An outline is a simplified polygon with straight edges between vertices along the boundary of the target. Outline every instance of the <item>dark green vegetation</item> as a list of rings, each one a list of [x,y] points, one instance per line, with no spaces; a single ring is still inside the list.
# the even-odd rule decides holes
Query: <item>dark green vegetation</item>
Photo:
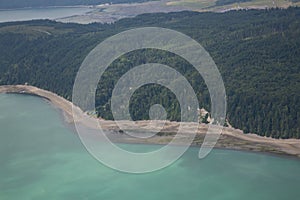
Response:
[[[65,24],[48,21],[41,21],[21,22],[0,24],[0,84],[23,84],[27,82],[32,85],[55,92],[71,100],[72,87],[74,79],[82,61],[92,48],[109,36],[130,28],[148,26],[166,27],[180,31],[190,36],[201,43],[211,55],[216,63],[223,77],[228,98],[228,117],[230,124],[245,131],[278,138],[300,138],[300,24],[300,8],[291,8],[286,10],[257,10],[229,12],[224,14],[187,12],[164,14],[145,14],[132,19],[123,19],[111,25],[93,24],[87,25]],[[202,79],[186,61],[172,54],[152,49],[133,52],[125,55],[114,62],[106,72],[101,80],[97,94],[97,107],[100,116],[108,119],[112,117],[110,110],[110,96],[116,82],[129,69],[139,64],[154,62],[165,64],[175,68],[186,76],[197,93],[200,103],[200,107],[210,108],[210,99],[205,84]],[[153,104],[160,103],[165,106],[168,113],[168,118],[172,120],[179,120],[180,109],[177,101],[172,93],[165,88],[154,85],[146,85],[136,91],[131,100],[130,109],[134,119],[148,119],[148,108]]]
[[[0,9],[11,9],[18,8],[37,7],[57,6],[66,6],[85,5],[97,5],[107,3],[115,3],[113,4],[120,3],[125,3],[140,2],[144,2],[149,0],[1,0],[0,3]]]
[[[249,2],[253,0],[217,0],[215,3],[216,6],[220,6],[227,5],[235,3],[238,3]]]

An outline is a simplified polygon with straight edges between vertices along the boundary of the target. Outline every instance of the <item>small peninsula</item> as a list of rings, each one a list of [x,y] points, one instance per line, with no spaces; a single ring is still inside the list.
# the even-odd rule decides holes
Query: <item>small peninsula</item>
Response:
[[[215,147],[228,149],[270,153],[280,155],[284,155],[296,157],[300,157],[300,139],[277,139],[259,136],[255,134],[244,134],[241,130],[227,127],[224,127],[221,135]],[[165,123],[163,128],[159,133],[152,137],[148,138],[136,138],[130,137],[123,133],[119,128],[114,121],[100,119],[89,116],[90,120],[97,120],[101,125],[102,129],[107,131],[109,135],[113,136],[112,140],[117,142],[126,143],[164,144],[170,143],[176,133],[179,126],[179,122],[168,121]],[[53,93],[33,86],[25,85],[4,85],[0,87],[0,93],[12,93],[36,95],[45,99],[52,103],[56,107],[62,110],[65,118],[68,123],[73,124],[74,122],[72,107],[76,108],[76,112],[87,117],[87,114],[82,111],[71,102]],[[208,124],[200,124],[198,128],[197,134],[192,144],[199,147],[202,143],[208,128]],[[149,121],[137,121],[135,123],[142,128],[146,126],[151,130],[151,126],[147,126]],[[84,125],[90,128],[98,128],[96,127],[91,127],[93,123],[85,123]],[[126,125],[126,121],[121,122]],[[151,125],[155,128],[155,123]],[[195,126],[195,124],[191,124],[191,126]]]

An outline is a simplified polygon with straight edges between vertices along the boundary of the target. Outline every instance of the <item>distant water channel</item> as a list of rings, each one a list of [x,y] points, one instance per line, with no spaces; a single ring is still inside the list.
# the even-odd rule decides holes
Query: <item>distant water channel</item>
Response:
[[[176,163],[162,170],[150,174],[135,175],[118,172],[102,165],[88,154],[76,135],[66,125],[59,111],[48,102],[38,97],[13,94],[0,94],[0,200],[31,200],[35,199],[52,200],[72,200],[76,199],[103,200],[186,200],[268,200],[299,199],[300,195],[300,161],[296,160],[254,153],[225,150],[214,150],[204,161],[197,158],[198,148],[191,148]],[[126,144],[132,149],[139,151],[154,147],[150,145],[142,145]]]
[[[68,17],[76,15],[82,15],[88,12],[93,11],[93,8],[85,7],[49,7],[45,8],[28,8],[24,9],[4,10],[0,10],[0,24],[1,22],[20,21],[24,21],[38,19],[49,19],[54,20],[56,19]]]

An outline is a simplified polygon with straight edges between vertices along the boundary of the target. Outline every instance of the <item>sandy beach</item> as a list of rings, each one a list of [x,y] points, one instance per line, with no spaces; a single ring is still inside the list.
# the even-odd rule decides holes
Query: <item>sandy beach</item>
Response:
[[[130,131],[134,131],[137,126],[150,131],[156,131],[157,127],[162,127],[156,135],[149,138],[134,138],[123,133],[115,122],[96,118],[89,116],[69,101],[53,93],[33,86],[23,85],[7,85],[3,86],[0,86],[0,93],[15,93],[36,95],[44,98],[51,102],[56,107],[62,110],[65,118],[68,123],[73,124],[79,120],[85,126],[96,129],[100,123],[102,129],[108,131],[111,139],[116,142],[131,143],[163,144],[169,143],[174,137],[178,131],[179,123],[177,122],[172,122],[168,121],[163,123],[160,121],[140,121],[134,122],[135,127],[132,127],[130,122],[126,121],[117,122]],[[291,156],[300,158],[300,139],[277,139],[264,137],[253,134],[245,134],[240,130],[232,128],[224,127],[221,135],[215,147],[217,148],[221,148],[259,152],[272,153],[274,154]],[[208,125],[204,124],[187,124],[192,131],[195,125],[199,127],[195,138],[192,145],[200,146],[203,142],[204,138],[208,128]],[[186,135],[187,139],[191,134],[187,129]],[[73,108],[76,114],[77,115],[73,115]],[[185,141],[183,137],[181,141]],[[177,144],[181,144],[179,140]]]

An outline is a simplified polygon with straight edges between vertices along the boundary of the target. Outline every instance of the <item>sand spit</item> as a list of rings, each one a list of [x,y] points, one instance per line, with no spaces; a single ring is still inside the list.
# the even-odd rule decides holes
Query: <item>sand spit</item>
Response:
[[[180,123],[176,122],[148,121],[139,121],[135,122],[123,121],[118,122],[123,126],[123,132],[115,122],[101,119],[97,119],[89,116],[78,108],[74,106],[71,102],[53,93],[33,86],[23,85],[5,85],[0,87],[0,93],[15,93],[36,95],[44,98],[48,100],[56,107],[63,111],[65,118],[68,123],[80,122],[85,126],[91,128],[98,128],[100,123],[103,130],[106,130],[111,133],[109,137],[116,142],[137,143],[162,144],[168,144],[174,137],[178,130]],[[225,128],[225,126],[216,146],[217,148],[221,148],[261,152],[300,157],[300,139],[277,139],[264,137],[253,134],[245,134],[240,130],[232,128]],[[208,126],[205,124],[183,124],[189,126],[189,129],[186,131],[186,138],[189,138],[193,129],[198,126],[197,134],[192,145],[202,145]],[[144,130],[151,132],[158,131],[159,133],[152,137],[146,138],[136,138],[128,136],[123,133],[125,127],[126,131],[139,132],[135,127],[140,127]],[[183,137],[176,143],[180,144],[180,141],[184,141],[185,137]],[[72,111],[73,107],[76,114],[74,116]],[[157,127],[159,127],[164,127],[161,129]]]

